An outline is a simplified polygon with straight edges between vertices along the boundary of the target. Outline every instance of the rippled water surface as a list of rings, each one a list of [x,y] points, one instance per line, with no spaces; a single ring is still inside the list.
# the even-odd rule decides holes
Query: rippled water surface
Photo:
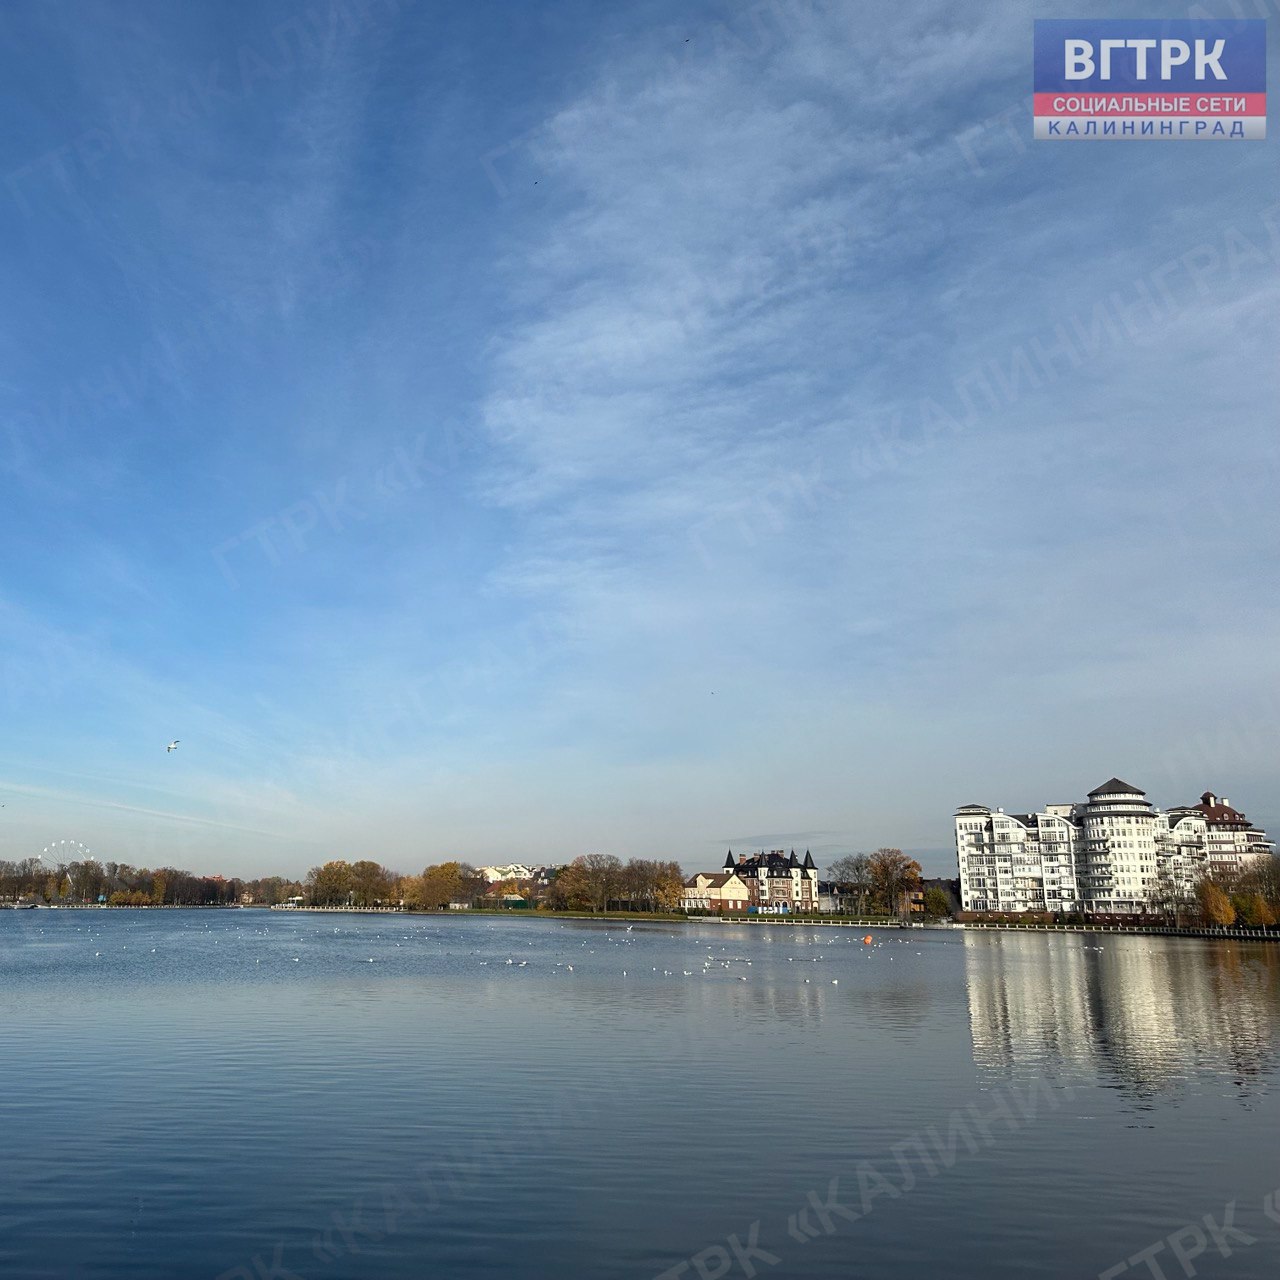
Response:
[[[1231,1258],[1212,1244],[1193,1263],[1201,1276],[1274,1277],[1280,1267],[1280,1225],[1263,1208],[1280,1184],[1280,1126],[1272,1083],[1280,1037],[1280,951],[1259,946],[1133,937],[978,935],[948,930],[873,931],[872,946],[854,929],[403,917],[268,911],[0,911],[0,1275],[20,1277],[539,1277],[653,1277],[698,1257],[680,1276],[875,1277],[1093,1277],[1235,1201]],[[1151,1276],[1142,1260],[1116,1275]],[[1164,1249],[1167,1275],[1185,1274]]]

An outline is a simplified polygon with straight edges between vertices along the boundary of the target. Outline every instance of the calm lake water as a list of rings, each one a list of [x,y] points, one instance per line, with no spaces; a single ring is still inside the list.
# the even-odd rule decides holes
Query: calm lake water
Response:
[[[1280,1188],[1280,1116],[1273,1085],[1280,1039],[1280,948],[1164,939],[875,930],[872,947],[848,929],[361,916],[268,911],[0,911],[0,1275],[19,1277],[490,1277],[654,1277],[697,1256],[706,1277],[1093,1277],[1234,1201],[1235,1236],[1191,1262],[1201,1276],[1275,1277],[1280,1266],[1280,1224],[1264,1213],[1264,1197]],[[1186,1273],[1166,1247],[1160,1255],[1170,1280]],[[1140,1260],[1124,1276],[1153,1274]]]

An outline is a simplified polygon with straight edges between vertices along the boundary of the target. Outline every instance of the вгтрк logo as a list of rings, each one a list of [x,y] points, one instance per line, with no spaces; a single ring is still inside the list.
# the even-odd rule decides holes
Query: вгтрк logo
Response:
[[[1034,138],[1264,139],[1266,131],[1266,20],[1140,20],[1050,19],[1034,22]]]

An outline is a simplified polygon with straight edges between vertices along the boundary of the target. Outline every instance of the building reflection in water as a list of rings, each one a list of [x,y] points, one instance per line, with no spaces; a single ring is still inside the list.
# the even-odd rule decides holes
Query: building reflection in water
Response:
[[[966,932],[965,953],[971,1031],[975,1063],[1003,1075],[1090,1076],[1113,1081],[1136,1098],[1155,1098],[1195,1075],[1209,1073],[1231,1077],[1245,1098],[1275,1068],[1280,1037],[1280,948],[1261,944],[1135,936]]]

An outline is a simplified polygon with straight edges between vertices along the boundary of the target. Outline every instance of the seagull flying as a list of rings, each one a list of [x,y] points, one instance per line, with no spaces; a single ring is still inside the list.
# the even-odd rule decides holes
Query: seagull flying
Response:
[[[167,746],[166,751],[168,752],[172,752],[177,749],[179,744],[179,740],[174,740]]]

